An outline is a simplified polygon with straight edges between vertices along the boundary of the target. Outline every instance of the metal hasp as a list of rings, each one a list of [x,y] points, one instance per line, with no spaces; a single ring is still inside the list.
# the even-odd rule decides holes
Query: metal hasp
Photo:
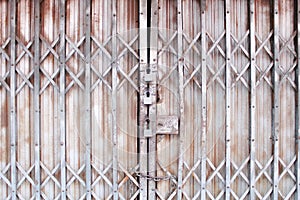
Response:
[[[178,130],[179,126],[178,125],[179,119],[178,121],[178,116],[159,116],[157,119],[157,127],[156,134],[178,134]]]

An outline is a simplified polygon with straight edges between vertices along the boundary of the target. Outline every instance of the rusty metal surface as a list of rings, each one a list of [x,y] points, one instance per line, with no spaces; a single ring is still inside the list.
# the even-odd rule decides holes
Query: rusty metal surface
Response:
[[[296,0],[278,0],[278,13],[272,1],[198,0],[165,1],[159,0],[151,6],[158,11],[147,16],[157,16],[157,28],[150,34],[157,34],[157,49],[151,51],[148,56],[156,58],[157,69],[155,73],[157,85],[151,86],[156,89],[150,92],[156,97],[148,102],[138,102],[143,95],[139,93],[141,84],[139,63],[141,63],[139,46],[141,39],[138,28],[141,21],[139,6],[140,1],[117,1],[114,12],[114,2],[106,0],[91,0],[90,16],[85,9],[89,7],[85,1],[67,0],[44,0],[40,2],[40,24],[39,31],[34,25],[36,15],[34,1],[16,0],[16,34],[13,28],[14,18],[10,17],[14,1],[2,0],[0,4],[0,152],[0,199],[29,199],[40,193],[43,199],[61,199],[65,193],[67,199],[85,199],[89,193],[93,199],[137,199],[142,189],[148,189],[141,180],[156,188],[150,194],[151,198],[164,199],[225,199],[225,194],[232,199],[268,199],[277,195],[279,199],[296,199],[299,177],[296,137],[298,124],[296,108],[299,91],[296,76],[299,54],[295,41],[299,34],[296,8],[300,6]],[[147,150],[147,146],[140,147],[139,118],[139,103],[156,106],[156,134],[150,131],[148,142],[155,140],[155,145],[149,147],[157,152],[143,164],[144,168],[157,169],[156,173],[142,174],[140,168],[139,152]],[[65,16],[60,13],[60,3],[65,3]],[[90,39],[90,51],[86,49],[86,39]],[[39,66],[39,74],[34,75],[34,66]],[[37,94],[40,107],[33,105]],[[182,19],[182,28],[177,25],[179,15]],[[89,23],[91,38],[85,38],[90,33],[85,27]],[[179,82],[181,69],[184,75],[183,82]],[[152,75],[145,79],[148,84],[153,80]],[[180,90],[183,97],[183,104],[180,108]],[[35,76],[40,78],[39,88],[35,81]],[[65,33],[65,49],[61,49]],[[230,15],[230,20],[225,22],[225,15]],[[40,184],[35,180],[40,172]],[[90,101],[86,102],[86,94],[90,95]],[[178,3],[181,3],[181,10],[178,14]],[[226,124],[226,116],[229,121],[230,130]],[[254,9],[252,21],[250,8]],[[39,62],[35,56],[39,50]],[[90,67],[90,76],[85,73]],[[33,39],[39,34],[39,41]],[[272,45],[278,38],[278,45]],[[205,77],[202,73],[204,67],[206,71]],[[278,22],[273,17],[278,14]],[[179,55],[178,50],[183,51],[183,55]],[[279,79],[274,86],[277,74]],[[180,114],[185,117],[181,122]],[[255,47],[251,53],[251,44]],[[204,82],[207,88],[202,88]],[[38,48],[34,43],[39,42]]]

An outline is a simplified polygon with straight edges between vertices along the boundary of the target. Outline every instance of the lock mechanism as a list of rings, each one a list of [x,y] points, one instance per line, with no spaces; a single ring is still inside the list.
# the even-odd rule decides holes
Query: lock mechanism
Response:
[[[152,95],[150,91],[146,91],[144,97],[144,104],[147,105],[152,105],[153,104],[155,100],[155,96]]]
[[[147,82],[151,82],[155,81],[156,77],[156,73],[154,73],[151,69],[147,69],[144,76],[144,81]]]

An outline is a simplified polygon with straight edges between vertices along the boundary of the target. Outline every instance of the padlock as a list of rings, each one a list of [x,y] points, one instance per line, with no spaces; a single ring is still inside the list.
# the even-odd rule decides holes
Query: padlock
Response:
[[[145,130],[144,128],[144,137],[152,137],[152,130],[150,128],[146,128]]]
[[[153,102],[151,95],[152,94],[148,91],[147,91],[144,97],[144,104],[147,105],[151,105]]]
[[[144,77],[144,81],[147,82],[151,82],[155,80],[155,74],[151,72],[147,73],[145,73]]]
[[[144,104],[147,105],[151,105],[152,104],[152,100],[151,96],[147,97],[144,97]]]

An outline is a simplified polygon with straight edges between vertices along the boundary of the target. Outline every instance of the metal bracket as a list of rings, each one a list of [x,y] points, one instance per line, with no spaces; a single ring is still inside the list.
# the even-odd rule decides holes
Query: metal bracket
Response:
[[[158,116],[157,121],[157,127],[156,134],[178,134],[179,125],[178,121],[179,122],[178,116],[172,115],[174,116],[170,115],[172,116]]]

